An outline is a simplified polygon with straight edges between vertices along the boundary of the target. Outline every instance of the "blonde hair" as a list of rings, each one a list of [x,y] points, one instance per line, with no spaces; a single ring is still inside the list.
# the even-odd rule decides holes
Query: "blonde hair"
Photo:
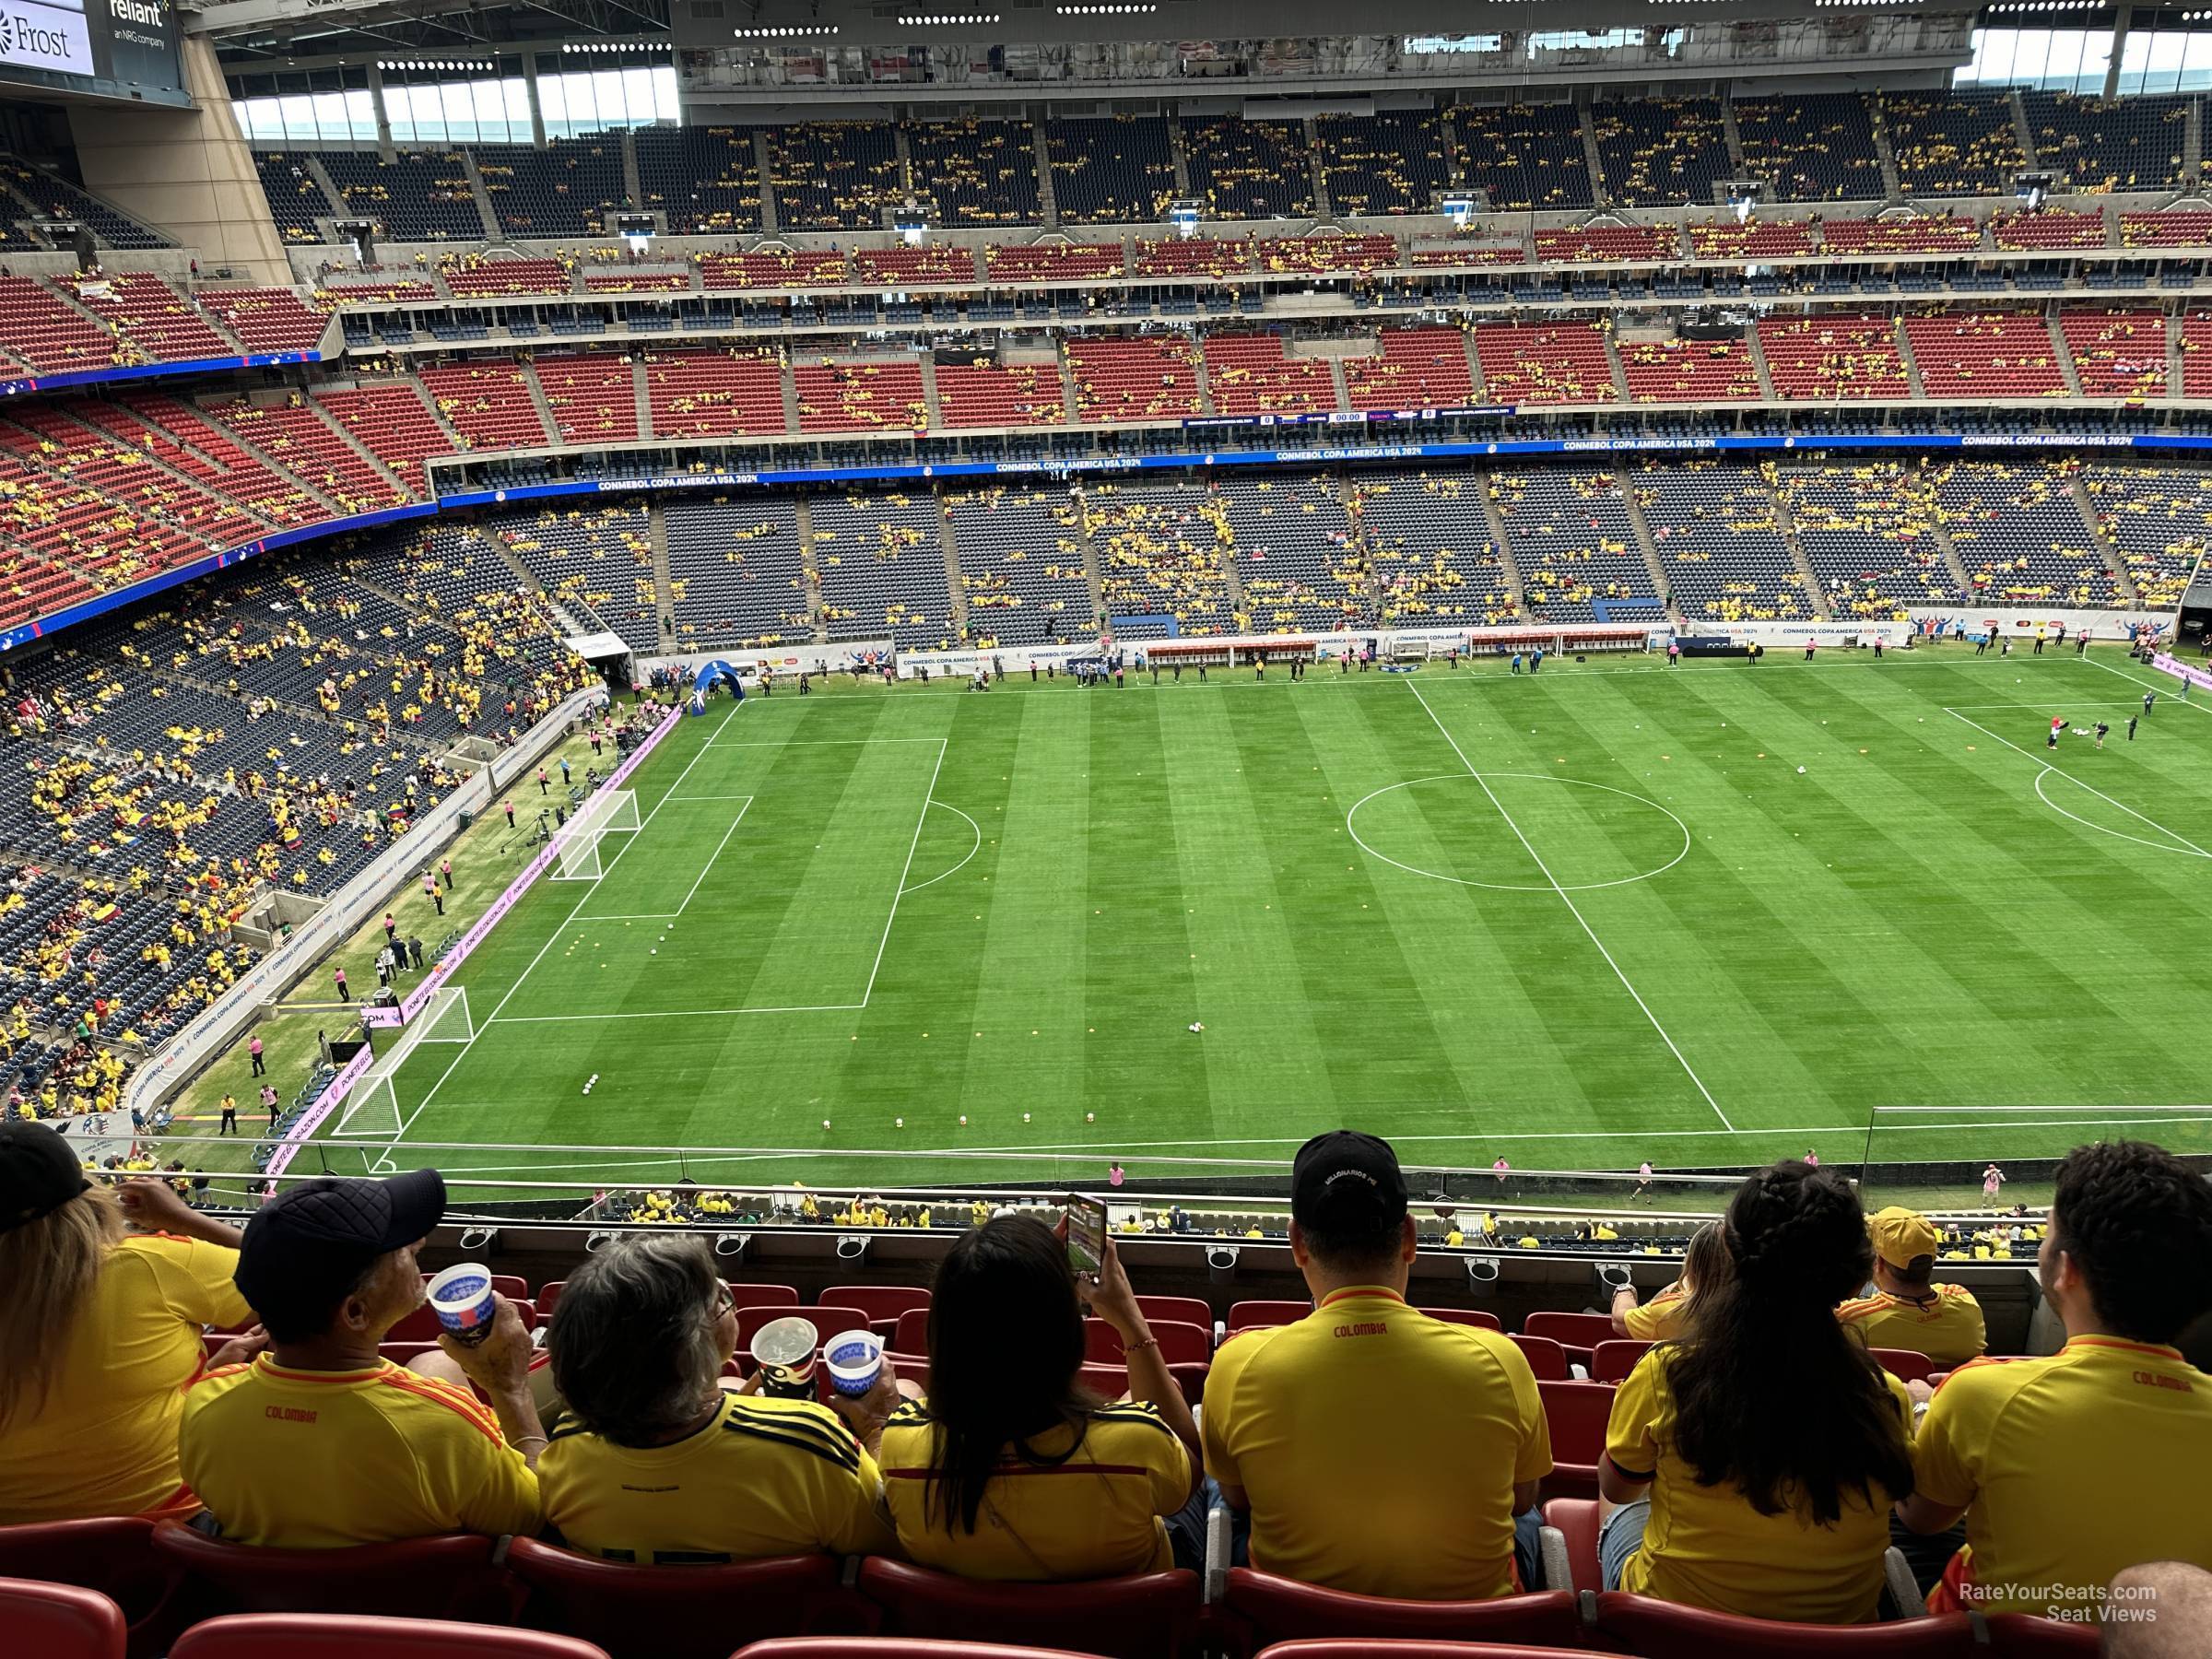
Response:
[[[38,1218],[0,1235],[0,1284],[7,1288],[0,1301],[0,1430],[42,1410],[78,1319],[84,1312],[110,1253],[124,1234],[124,1216],[112,1189],[95,1186]]]

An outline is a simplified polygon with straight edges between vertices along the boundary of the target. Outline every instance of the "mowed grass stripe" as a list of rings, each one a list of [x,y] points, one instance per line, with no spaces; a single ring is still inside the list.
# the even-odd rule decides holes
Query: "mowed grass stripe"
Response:
[[[1255,771],[1276,746],[1265,740],[1248,748],[1223,699],[1160,699],[1145,711],[1159,733],[1171,812],[1163,862],[1171,861],[1185,898],[1185,924],[1195,993],[1194,1017],[1205,1031],[1162,1030],[1159,1041],[1194,1045],[1203,1058],[1212,1124],[1222,1135],[1241,1135],[1279,1114],[1287,1103],[1326,1117],[1335,1103],[1328,1050],[1301,982],[1295,935],[1300,926],[1277,882],[1262,820],[1272,813],[1310,826],[1322,805],[1311,773],[1300,802],[1282,780]],[[1288,706],[1272,702],[1266,712],[1269,725],[1296,724]]]

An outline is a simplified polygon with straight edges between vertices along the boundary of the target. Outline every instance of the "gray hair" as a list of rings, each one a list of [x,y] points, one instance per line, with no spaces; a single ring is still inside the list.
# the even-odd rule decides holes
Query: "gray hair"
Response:
[[[589,1256],[567,1283],[553,1312],[547,1338],[556,1383],[571,1420],[620,1445],[647,1445],[688,1426],[712,1400],[726,1353],[718,1336],[719,1281],[707,1239],[696,1233],[630,1234]]]

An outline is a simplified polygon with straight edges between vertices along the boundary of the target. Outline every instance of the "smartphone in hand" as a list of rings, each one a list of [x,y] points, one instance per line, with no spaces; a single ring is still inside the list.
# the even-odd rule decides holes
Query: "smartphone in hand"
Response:
[[[1077,1275],[1097,1275],[1102,1266],[1107,1232],[1107,1208],[1103,1198],[1071,1194],[1065,1206],[1065,1236],[1071,1268]]]

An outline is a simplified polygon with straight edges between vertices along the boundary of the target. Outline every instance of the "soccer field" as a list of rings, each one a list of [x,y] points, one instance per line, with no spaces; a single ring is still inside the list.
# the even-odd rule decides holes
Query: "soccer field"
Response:
[[[1282,1160],[1314,1130],[1346,1123],[1390,1135],[1409,1163],[1575,1170],[1737,1164],[1806,1151],[1856,1162],[1874,1108],[1904,1106],[1879,1158],[2030,1159],[2114,1129],[2202,1151],[2212,1114],[2155,1112],[2199,1100],[2212,985],[2187,956],[2212,917],[2212,714],[2113,652],[1983,658],[1948,647],[1875,662],[1858,653],[1685,665],[1598,660],[1514,678],[1497,665],[1253,682],[1250,672],[1091,691],[1013,678],[986,695],[938,686],[720,702],[671,735],[635,777],[642,830],[606,840],[601,880],[540,882],[463,970],[477,1038],[416,1049],[396,1079],[401,1132],[346,1138],[324,1154],[406,1164],[412,1146],[485,1147],[419,1154],[455,1173],[674,1175],[652,1148],[725,1148],[685,1164],[700,1182],[1093,1181],[1118,1156],[1135,1180]],[[2044,749],[2050,718],[2114,725],[2103,751],[2072,732]],[[2160,699],[2131,744],[2124,729],[2147,688]]]

